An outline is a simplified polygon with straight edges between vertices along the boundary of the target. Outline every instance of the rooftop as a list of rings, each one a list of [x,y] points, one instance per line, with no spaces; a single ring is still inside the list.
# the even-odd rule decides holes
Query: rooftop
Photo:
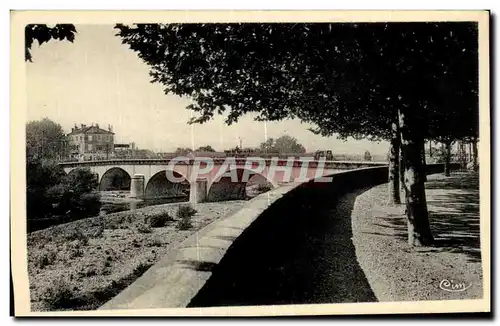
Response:
[[[108,130],[106,130],[101,128],[100,129],[98,124],[93,124],[90,126],[86,126],[85,124],[81,124],[79,129],[76,123],[68,135],[79,134],[88,134],[86,133],[95,134],[109,134],[114,135],[114,132],[112,132],[112,126],[108,124]]]

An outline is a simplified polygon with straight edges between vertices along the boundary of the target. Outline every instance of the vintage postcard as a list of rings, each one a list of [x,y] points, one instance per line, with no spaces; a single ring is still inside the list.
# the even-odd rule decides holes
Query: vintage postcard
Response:
[[[489,18],[487,11],[11,11],[11,268],[16,316],[260,316],[401,314],[491,312]]]

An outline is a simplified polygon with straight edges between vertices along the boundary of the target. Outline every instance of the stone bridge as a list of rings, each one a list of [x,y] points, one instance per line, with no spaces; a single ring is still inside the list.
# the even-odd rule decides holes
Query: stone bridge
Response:
[[[171,159],[129,159],[94,161],[60,163],[66,173],[71,173],[78,168],[88,168],[97,176],[100,191],[114,190],[130,190],[130,197],[139,198],[161,198],[189,193],[190,201],[194,203],[206,201],[220,201],[246,198],[246,185],[258,185],[267,184],[268,187],[275,188],[282,184],[292,182],[303,182],[308,179],[316,178],[343,170],[348,170],[368,167],[385,166],[387,163],[373,162],[334,161],[314,160],[310,158],[290,158],[286,159],[253,157],[245,158],[209,158],[199,157],[193,158],[180,157]]]

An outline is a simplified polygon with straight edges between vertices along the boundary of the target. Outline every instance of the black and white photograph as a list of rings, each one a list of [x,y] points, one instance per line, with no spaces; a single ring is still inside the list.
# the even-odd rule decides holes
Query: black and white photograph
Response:
[[[12,11],[11,15],[12,43],[11,166],[11,264],[15,316],[263,316],[476,312],[490,312],[490,174],[489,11],[260,12],[226,11],[109,13]]]

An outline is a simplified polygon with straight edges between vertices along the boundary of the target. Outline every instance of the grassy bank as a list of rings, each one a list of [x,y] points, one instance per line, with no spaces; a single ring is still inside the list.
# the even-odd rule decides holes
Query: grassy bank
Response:
[[[57,310],[94,310],[117,294],[141,275],[174,246],[196,231],[218,218],[237,211],[245,201],[230,201],[232,202],[204,203],[196,205],[196,212],[192,217],[178,216],[179,207],[185,204],[170,204],[147,207],[133,211],[120,212],[99,217],[89,218],[55,226],[28,234],[28,266],[32,311]]]

